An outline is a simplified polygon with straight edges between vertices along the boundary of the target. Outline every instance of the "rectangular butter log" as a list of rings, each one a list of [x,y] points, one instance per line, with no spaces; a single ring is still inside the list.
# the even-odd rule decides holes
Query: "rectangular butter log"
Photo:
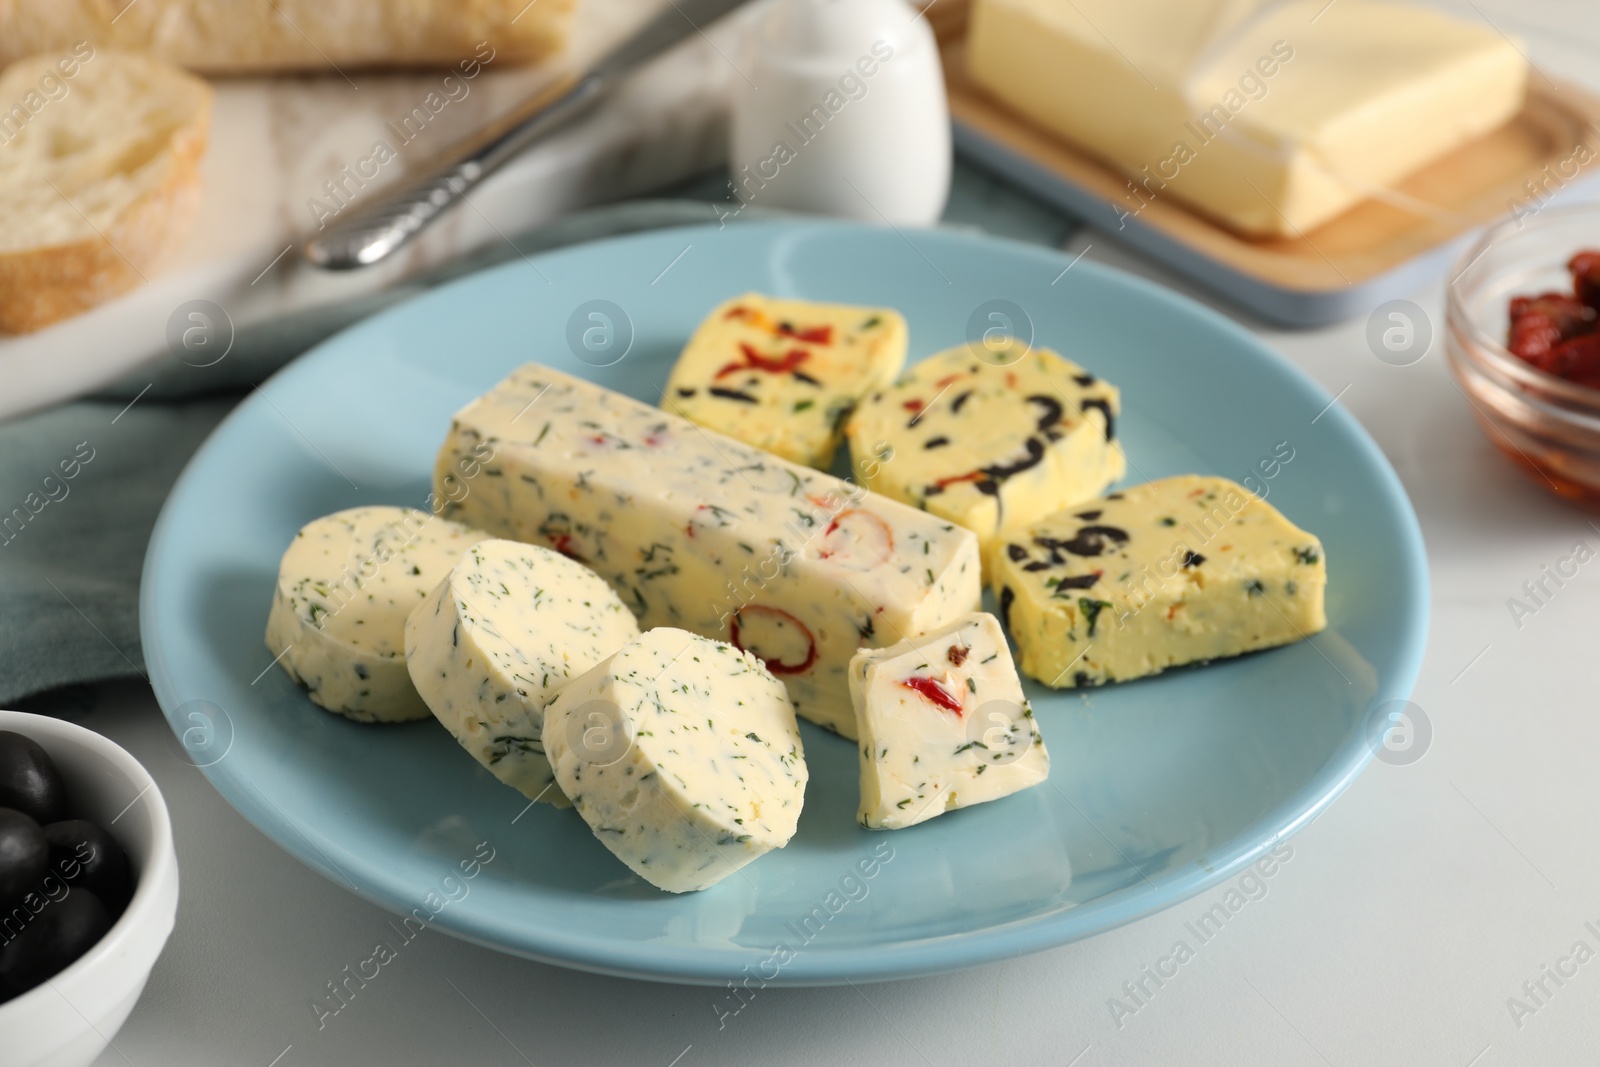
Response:
[[[492,539],[471,546],[406,619],[405,664],[417,691],[437,719],[478,763],[527,797],[565,808],[569,801],[555,784],[541,740],[544,706],[566,685],[639,634],[635,618],[600,576],[557,552],[535,545]]]
[[[893,379],[904,364],[908,332],[903,316],[890,309],[827,304],[771,298],[751,293],[722,304],[705,319],[684,349],[668,380],[661,407],[797,463],[826,470],[842,437],[845,421],[864,395]]]
[[[565,687],[544,709],[543,740],[558,782],[598,839],[631,869],[658,888],[677,893],[706,889],[771,849],[784,847],[796,830],[808,776],[795,715],[784,687],[754,655],[679,629],[664,627],[645,632]]]
[[[1123,224],[1157,198],[1177,198],[1249,236],[1294,236],[1319,225],[1420,167],[1503,124],[1521,109],[1528,72],[1517,48],[1491,27],[1416,6],[1367,0],[1298,0],[1272,5],[1260,0],[975,0],[968,43],[968,66],[974,81],[1018,112],[1114,166],[1128,177],[1127,196],[1113,206]]]
[[[609,581],[645,628],[674,625],[757,653],[787,685],[798,714],[851,738],[856,728],[848,691],[848,662],[860,645],[878,646],[933,629],[976,608],[981,592],[977,540],[969,531],[825,474],[791,463],[633,399],[536,364],[527,364],[457,414],[436,464],[435,481],[448,515],[501,536],[547,546],[580,561]]]
[[[1125,457],[1115,435],[1120,391],[1057,353],[1008,338],[948,350],[918,362],[892,384],[870,395],[849,425],[850,448],[866,487],[969,528],[978,534],[986,568],[996,536],[1003,527],[1029,524],[1077,501],[1096,496],[1125,473]]]
[[[882,649],[861,649],[850,663],[850,686],[858,720],[860,767],[860,825],[870,829],[896,829],[914,825],[952,810],[1002,798],[1042,782],[1049,776],[1049,758],[998,620],[986,613],[973,613],[931,633]]]
[[[1158,673],[1172,666],[1227,657],[1297,641],[1325,628],[1324,594],[1327,578],[1323,549],[1315,536],[1294,526],[1270,504],[1228,479],[1187,475],[1149,483],[1077,505],[1005,540],[995,558],[993,582],[1003,623],[1019,646],[1023,672],[1056,688],[1092,686]]]

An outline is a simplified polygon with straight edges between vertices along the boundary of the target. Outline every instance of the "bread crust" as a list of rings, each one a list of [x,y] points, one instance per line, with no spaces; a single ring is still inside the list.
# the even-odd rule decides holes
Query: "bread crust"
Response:
[[[65,50],[83,39],[96,46],[145,54],[196,71],[215,73],[339,70],[373,67],[448,66],[473,58],[478,45],[487,41],[498,61],[525,62],[546,56],[564,46],[575,0],[139,0],[0,0],[0,65],[39,53]]]
[[[0,253],[0,333],[29,333],[99,305],[144,283],[150,270],[184,237],[198,209],[202,188],[200,165],[208,140],[212,94],[201,82],[200,105],[186,123],[173,132],[165,150],[166,159],[161,180],[138,196],[108,226],[79,240]],[[115,62],[115,57],[104,55],[94,62]]]

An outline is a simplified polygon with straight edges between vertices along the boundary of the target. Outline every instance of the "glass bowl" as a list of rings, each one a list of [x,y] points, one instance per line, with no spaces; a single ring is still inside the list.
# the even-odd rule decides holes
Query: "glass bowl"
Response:
[[[1512,297],[1551,291],[1572,292],[1566,262],[1584,248],[1600,249],[1600,204],[1584,204],[1508,219],[1492,228],[1454,264],[1447,290],[1445,349],[1449,365],[1487,438],[1540,485],[1570,499],[1600,503],[1600,390],[1579,386],[1532,367],[1505,348]]]

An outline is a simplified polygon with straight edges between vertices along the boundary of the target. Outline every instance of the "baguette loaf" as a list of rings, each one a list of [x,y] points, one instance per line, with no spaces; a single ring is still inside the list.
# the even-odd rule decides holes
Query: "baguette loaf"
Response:
[[[101,51],[81,42],[77,49],[34,57],[13,64],[0,73],[0,332],[32,331],[97,305],[141,283],[150,267],[181,238],[199,202],[199,161],[206,145],[211,103],[211,88],[194,76],[147,57]]]
[[[81,39],[96,47],[143,53],[193,70],[218,73],[300,70],[310,71],[378,66],[449,66],[472,57],[479,42],[488,42],[499,58],[521,63],[545,56],[563,45],[575,0],[0,0],[0,65],[36,53],[68,50]]]

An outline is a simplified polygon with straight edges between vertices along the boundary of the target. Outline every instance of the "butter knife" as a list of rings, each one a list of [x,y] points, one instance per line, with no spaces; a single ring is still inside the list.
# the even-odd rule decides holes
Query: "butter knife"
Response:
[[[335,222],[303,242],[303,255],[314,266],[332,270],[347,270],[373,265],[402,247],[495,171],[540,139],[587,111],[622,78],[666,49],[741,6],[746,0],[669,0],[666,9],[583,73],[570,75],[538,93],[506,115],[449,148],[396,190]]]

